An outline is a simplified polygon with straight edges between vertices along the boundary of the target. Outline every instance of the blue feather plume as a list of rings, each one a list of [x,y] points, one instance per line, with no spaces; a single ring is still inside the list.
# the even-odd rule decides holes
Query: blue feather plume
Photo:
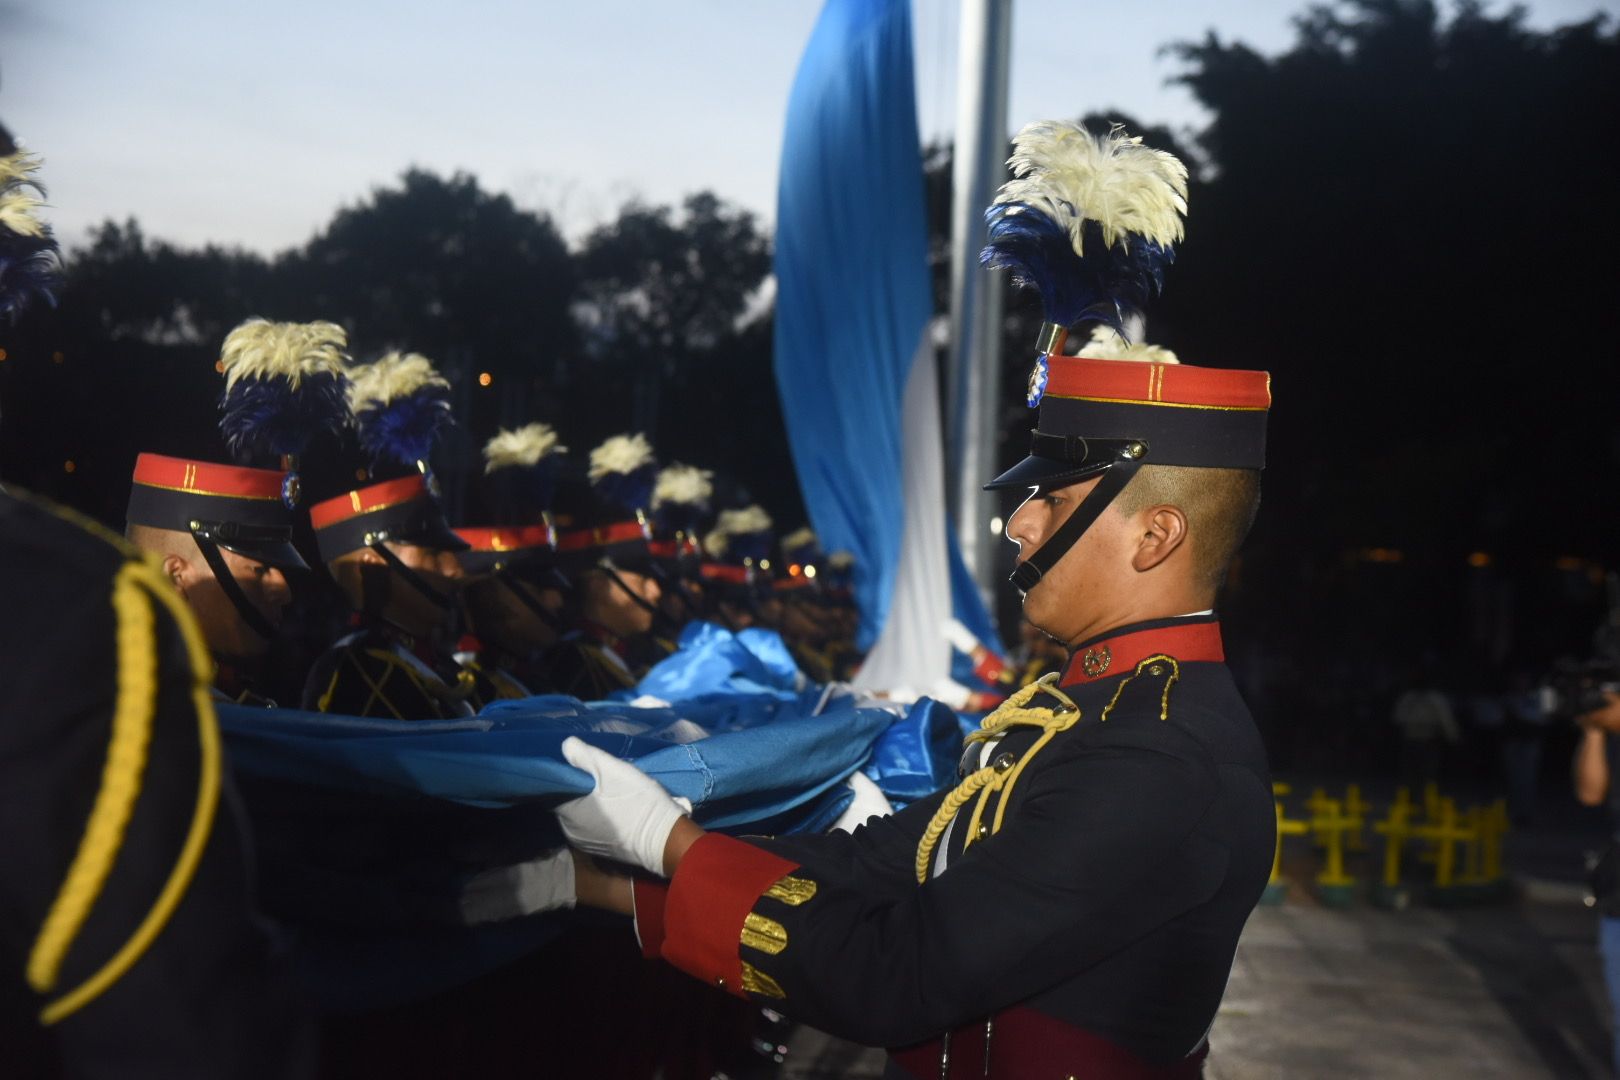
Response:
[[[43,302],[54,307],[60,275],[60,260],[58,244],[47,228],[40,237],[28,236],[0,228],[0,317],[11,323],[33,302]]]
[[[743,560],[751,560],[756,563],[769,557],[774,534],[768,530],[760,532],[730,534],[727,555],[728,559]]]
[[[222,399],[220,425],[230,451],[240,459],[260,455],[302,455],[317,432],[342,428],[348,412],[343,378],[324,372],[302,377],[295,388],[288,379],[248,377],[239,380],[227,390]]]
[[[627,472],[610,472],[592,481],[592,485],[603,500],[629,510],[644,509],[649,507],[658,468],[656,461]]]
[[[408,465],[427,461],[438,438],[453,422],[449,386],[431,382],[387,401],[364,406],[355,412],[360,446],[375,461],[389,460]]]
[[[986,211],[989,240],[980,257],[982,267],[1009,269],[1016,285],[1033,289],[1040,295],[1046,321],[1066,327],[1086,319],[1101,321],[1125,337],[1125,319],[1142,309],[1148,299],[1162,288],[1164,270],[1174,259],[1174,247],[1133,235],[1121,239],[1111,248],[1105,245],[1101,226],[1093,220],[1082,224],[1085,255],[1077,254],[1068,228],[1037,209],[1021,203],[995,204]]]

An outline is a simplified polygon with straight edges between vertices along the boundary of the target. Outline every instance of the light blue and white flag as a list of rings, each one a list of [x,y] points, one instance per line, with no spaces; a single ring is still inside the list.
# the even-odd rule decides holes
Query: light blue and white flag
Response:
[[[810,519],[826,550],[850,550],[856,557],[855,595],[862,617],[858,644],[871,650],[856,683],[876,689],[939,693],[949,673],[950,647],[942,629],[954,612],[969,627],[988,628],[989,620],[967,574],[968,593],[953,598],[937,370],[930,328],[932,317],[925,186],[916,114],[910,0],[828,0],[802,57],[789,101],[781,166],[775,263],[777,283],[774,362],[789,438]]]

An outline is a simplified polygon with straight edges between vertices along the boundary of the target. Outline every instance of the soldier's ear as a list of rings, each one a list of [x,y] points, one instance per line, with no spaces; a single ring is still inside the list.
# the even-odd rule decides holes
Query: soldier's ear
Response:
[[[1162,504],[1147,509],[1139,519],[1142,529],[1132,559],[1132,567],[1138,572],[1144,572],[1161,564],[1187,540],[1187,520],[1184,511],[1172,504]]]
[[[169,553],[163,557],[161,566],[165,576],[169,578],[177,590],[183,594],[185,593],[185,579],[190,566],[189,561],[179,554]]]

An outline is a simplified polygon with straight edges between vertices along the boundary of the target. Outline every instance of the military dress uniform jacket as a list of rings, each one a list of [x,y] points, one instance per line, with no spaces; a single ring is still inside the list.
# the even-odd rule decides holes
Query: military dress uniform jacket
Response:
[[[1260,738],[1226,668],[1214,619],[1179,619],[1127,627],[1078,649],[1061,682],[1079,713],[1029,709],[1001,738],[968,745],[963,784],[847,834],[741,840],[709,833],[690,848],[670,883],[636,883],[636,918],[643,949],[705,980],[846,1039],[891,1049],[891,1075],[905,1077],[1175,1077],[1199,1075],[1207,1033],[1222,995],[1240,933],[1268,878],[1276,832],[1269,776]]]
[[[305,683],[301,704],[305,710],[352,716],[413,721],[468,718],[486,703],[479,697],[477,678],[447,655],[429,662],[413,651],[411,640],[382,626],[366,626],[340,639],[317,660]]]
[[[121,539],[59,508],[0,491],[0,818],[0,1055],[0,1073],[14,1080],[48,1076],[143,1078],[290,1078],[314,1074],[313,1028],[298,1002],[283,953],[254,910],[241,821],[233,801],[207,678],[211,667],[199,630],[169,579]]]

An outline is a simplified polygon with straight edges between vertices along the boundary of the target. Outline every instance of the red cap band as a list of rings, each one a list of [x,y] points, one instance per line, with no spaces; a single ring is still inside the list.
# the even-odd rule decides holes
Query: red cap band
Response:
[[[138,456],[132,479],[135,484],[202,495],[226,496],[235,498],[281,500],[285,474],[280,471],[219,464],[176,458],[143,452]]]
[[[318,530],[338,524],[360,515],[383,509],[413,500],[431,498],[422,475],[412,475],[367,486],[321,502],[310,508],[311,525]]]
[[[1210,368],[1187,365],[1051,356],[1046,396],[1134,404],[1234,410],[1267,410],[1271,404],[1270,377],[1267,372]]]
[[[562,552],[574,552],[623,542],[644,541],[648,538],[647,528],[640,521],[628,521],[606,525],[563,532],[557,539],[557,551]]]
[[[453,529],[454,533],[470,545],[470,550],[477,552],[503,552],[550,546],[552,541],[551,530],[543,524],[513,527],[469,527]]]

